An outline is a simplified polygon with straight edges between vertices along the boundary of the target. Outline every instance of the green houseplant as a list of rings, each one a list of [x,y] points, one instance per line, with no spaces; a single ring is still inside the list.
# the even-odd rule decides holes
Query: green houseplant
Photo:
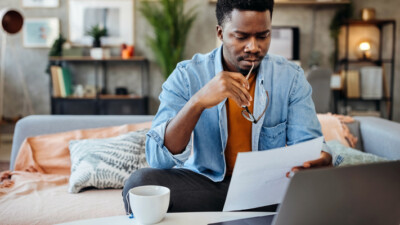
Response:
[[[102,27],[97,24],[97,25],[91,27],[86,33],[88,35],[92,37],[93,39],[93,46],[94,48],[98,48],[101,47],[101,37],[106,36],[107,34],[107,29]]]
[[[350,4],[337,11],[332,19],[330,26],[330,35],[331,37],[334,41],[334,52],[333,52],[331,57],[331,61],[333,65],[333,69],[336,70],[338,65],[337,61],[339,56],[338,57],[339,51],[339,41],[340,29],[343,22],[353,17],[353,6],[351,1]]]
[[[185,14],[184,9],[184,0],[161,0],[156,8],[154,5],[156,3],[143,2],[139,10],[154,30],[154,37],[148,37],[147,43],[155,55],[155,59],[166,79],[175,68],[177,63],[183,59],[183,54],[188,33],[196,17],[195,7],[191,8]]]

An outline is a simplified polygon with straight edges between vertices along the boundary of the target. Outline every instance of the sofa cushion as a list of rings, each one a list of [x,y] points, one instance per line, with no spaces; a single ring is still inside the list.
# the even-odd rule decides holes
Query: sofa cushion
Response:
[[[145,144],[147,129],[137,131],[111,138],[101,139],[96,139],[76,140],[70,141],[71,169],[71,174],[69,182],[69,187],[68,191],[72,193],[77,193],[83,189],[89,187],[93,187],[101,189],[108,188],[122,188],[125,180],[130,176],[130,174],[140,168],[148,167],[145,156]]]

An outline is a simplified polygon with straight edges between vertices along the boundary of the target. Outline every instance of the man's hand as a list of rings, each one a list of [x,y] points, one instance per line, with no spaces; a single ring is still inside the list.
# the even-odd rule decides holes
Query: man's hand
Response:
[[[315,160],[308,161],[303,163],[303,166],[293,167],[290,172],[288,172],[286,173],[286,177],[290,178],[292,175],[294,173],[301,170],[313,168],[318,168],[323,167],[332,166],[332,157],[329,153],[322,151],[321,150],[320,158],[319,158]]]
[[[249,84],[245,77],[241,73],[236,73],[223,71],[218,74],[193,96],[170,122],[167,127],[164,137],[164,144],[172,154],[179,154],[183,152],[189,141],[191,133],[195,127],[204,109],[210,108],[220,103],[226,98],[231,98],[240,106],[245,105],[249,105],[252,99],[248,91]]]
[[[207,109],[219,104],[221,102],[226,98],[231,98],[237,103],[239,107],[243,106],[249,106],[252,98],[248,90],[249,88],[249,84],[245,77],[241,73],[223,71],[219,73],[192,97],[203,109]]]

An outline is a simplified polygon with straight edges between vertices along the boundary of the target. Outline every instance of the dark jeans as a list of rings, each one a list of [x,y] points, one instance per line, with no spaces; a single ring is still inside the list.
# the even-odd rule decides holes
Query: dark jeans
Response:
[[[199,174],[186,169],[164,169],[144,168],[134,172],[125,183],[122,194],[126,212],[130,213],[130,207],[128,207],[127,196],[130,189],[138,186],[147,185],[158,185],[167,187],[171,190],[170,197],[170,203],[168,212],[188,212],[211,211],[222,211],[226,198],[231,176],[226,176],[222,182],[214,182],[207,178]],[[271,206],[253,209],[255,211],[276,211],[276,205],[273,206]]]

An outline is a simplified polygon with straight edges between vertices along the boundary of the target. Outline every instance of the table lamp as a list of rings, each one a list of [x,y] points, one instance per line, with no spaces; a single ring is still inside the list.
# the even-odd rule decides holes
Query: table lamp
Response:
[[[361,52],[362,55],[361,56],[363,60],[370,59],[371,57],[371,44],[367,41],[364,41],[360,42],[360,43],[358,47]]]

